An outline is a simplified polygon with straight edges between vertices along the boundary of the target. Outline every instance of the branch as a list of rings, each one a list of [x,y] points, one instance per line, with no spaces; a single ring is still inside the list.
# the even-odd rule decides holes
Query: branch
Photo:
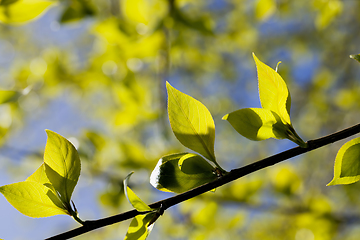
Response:
[[[161,205],[163,210],[204,193],[240,178],[244,176],[257,171],[294,157],[344,139],[360,132],[360,123],[351,127],[318,139],[308,141],[308,147],[306,148],[296,147],[280,153],[261,160],[237,169],[232,170],[227,174],[214,181],[208,183],[178,195],[156,202],[149,205],[152,208],[159,208]],[[46,240],[60,240],[72,238],[93,230],[130,219],[141,213],[136,210],[132,210],[117,215],[97,220],[85,221],[83,226],[61,234],[49,238]]]

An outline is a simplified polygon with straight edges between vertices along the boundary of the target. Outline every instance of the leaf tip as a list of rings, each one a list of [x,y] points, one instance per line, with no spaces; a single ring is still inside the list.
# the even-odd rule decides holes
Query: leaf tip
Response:
[[[258,59],[254,52],[252,52],[252,55],[255,61],[259,60]]]
[[[47,129],[45,129],[45,131],[48,137],[51,135],[58,135],[58,134],[51,130]]]
[[[359,63],[360,61],[360,54],[352,54],[354,55],[350,55],[349,57],[358,61]]]
[[[226,115],[222,117],[222,120],[228,120],[229,114],[226,114]]]
[[[169,96],[169,92],[175,88],[167,81],[166,82],[166,88]]]
[[[125,186],[125,189],[127,187],[128,183],[129,180],[131,176],[134,172],[135,171],[131,171],[125,178],[123,182]]]
[[[332,186],[336,185],[335,180],[334,178],[333,180],[326,185],[327,186]]]
[[[167,81],[166,82],[166,88],[172,87],[170,83]]]
[[[279,65],[283,62],[279,61],[277,64],[276,68],[275,69],[276,72],[278,72],[278,69]]]

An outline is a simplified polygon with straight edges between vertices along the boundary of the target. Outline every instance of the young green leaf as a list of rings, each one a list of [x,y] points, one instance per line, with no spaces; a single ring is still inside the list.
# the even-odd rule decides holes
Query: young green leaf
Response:
[[[224,120],[228,120],[233,127],[242,135],[251,140],[262,140],[270,138],[282,139],[287,138],[302,147],[306,148],[307,144],[300,138],[291,124],[290,117],[291,97],[285,82],[277,72],[278,64],[275,70],[260,61],[253,52],[253,56],[257,67],[259,87],[259,92],[262,109],[252,108],[242,109],[228,114],[223,117]]]
[[[50,182],[50,181],[47,176],[45,172],[45,163],[43,163],[33,174],[26,179],[26,181],[30,181],[39,183],[49,188],[54,192],[56,192],[56,191]]]
[[[34,218],[54,216],[53,215],[65,214],[69,215],[69,213],[66,209],[53,191],[49,188],[45,186],[40,183],[32,181],[25,181],[23,182],[15,183],[7,185],[0,187],[0,191],[10,203],[14,207],[23,214]]]
[[[337,154],[335,161],[334,173],[334,177],[332,181],[327,185],[348,184],[353,183],[359,181],[360,179],[360,138],[356,138],[344,144],[340,149]]]
[[[259,86],[259,92],[261,104],[264,109],[268,109],[274,112],[279,115],[284,124],[288,124],[291,125],[290,117],[291,97],[286,84],[280,75],[274,70],[259,60],[253,52],[253,57],[255,61],[257,69]]]
[[[37,182],[44,185],[45,184],[50,184],[50,182],[46,175],[45,170],[45,163],[43,163],[33,174],[26,179],[26,181],[32,181]]]
[[[73,145],[66,139],[58,134],[49,130],[46,130],[48,137],[44,155],[45,170],[47,177],[53,186],[56,192],[60,194],[60,197],[63,203],[70,206],[70,201],[72,193],[77,183],[78,179],[80,175],[80,159],[77,151]]]
[[[55,1],[43,0],[20,0],[16,1],[6,1],[9,3],[0,5],[0,22],[8,24],[20,24],[32,20],[37,17],[41,14],[53,4],[55,3]]]
[[[152,220],[156,217],[156,212],[152,212],[142,215],[138,215],[134,217],[130,224],[129,228],[124,240],[145,240],[151,231],[154,225],[153,223],[149,225]]]
[[[223,119],[228,121],[233,126],[236,131],[248,139],[256,141],[263,140],[270,138],[282,139],[287,137],[286,132],[287,126],[283,124],[279,116],[271,110],[258,108],[246,108],[235,111],[224,116]]]
[[[155,168],[151,174],[150,179],[150,183],[156,188],[162,191],[181,193],[217,179],[217,177],[214,173],[215,168],[208,165],[204,161],[200,156],[186,153],[179,153],[165,156],[159,160]],[[195,161],[199,161],[199,163],[195,163]]]
[[[167,81],[166,85],[168,94],[168,111],[171,127],[177,139],[185,146],[199,153],[210,160],[216,162],[214,151],[215,131],[215,127],[213,119],[209,111],[202,103],[187,95],[175,89]]]
[[[128,186],[128,182],[130,178],[130,177],[133,173],[132,171],[125,179],[123,182],[124,184],[124,188],[125,194],[127,198],[130,203],[137,211],[142,212],[150,211],[155,210],[151,208],[138,197]]]

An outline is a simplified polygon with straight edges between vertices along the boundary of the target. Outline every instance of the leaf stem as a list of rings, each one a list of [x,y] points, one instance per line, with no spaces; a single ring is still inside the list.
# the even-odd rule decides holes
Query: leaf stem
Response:
[[[75,220],[82,225],[85,225],[85,221],[84,221],[79,218],[77,213],[73,214],[72,215],[72,216],[74,219]]]
[[[214,161],[215,166],[216,164],[216,169],[219,169],[222,175],[224,175],[228,173],[228,172],[221,167],[217,162],[218,161]]]
[[[71,201],[73,208],[70,207],[70,211],[71,215],[73,218],[75,220],[82,225],[83,225],[86,223],[78,217],[78,212],[75,205],[73,201],[71,199]]]
[[[164,211],[170,207],[197,196],[247,175],[257,171],[294,157],[319,148],[341,140],[354,135],[360,132],[360,124],[358,124],[335,133],[313,140],[307,142],[307,148],[296,147],[266,158],[243,167],[231,170],[229,173],[213,181],[178,195],[156,202],[149,205],[152,208],[160,208],[161,206]],[[115,223],[121,222],[134,217],[141,213],[134,209],[133,210],[116,215],[101,219],[83,222],[83,226],[60,234],[49,238],[46,240],[62,240],[71,238],[99,228],[114,224]]]

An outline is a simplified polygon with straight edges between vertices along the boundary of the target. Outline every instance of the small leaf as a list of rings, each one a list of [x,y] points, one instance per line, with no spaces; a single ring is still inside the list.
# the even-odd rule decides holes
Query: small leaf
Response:
[[[274,112],[279,115],[284,124],[288,124],[291,125],[290,116],[291,98],[286,84],[280,75],[274,70],[265,64],[260,61],[253,52],[253,56],[256,64],[258,76],[259,88],[259,92],[261,104],[264,109],[268,109]]]
[[[10,203],[15,208],[22,213],[27,216],[36,218],[41,217],[47,217],[55,215],[64,214],[69,214],[66,209],[58,198],[53,191],[47,187],[37,182],[29,181],[14,183],[0,187],[0,191]]]
[[[253,56],[257,67],[259,87],[259,92],[262,109],[254,108],[242,109],[228,114],[223,117],[224,120],[228,120],[233,127],[242,135],[252,140],[262,140],[270,138],[276,138],[278,139],[287,138],[297,144],[301,147],[306,148],[307,144],[300,138],[291,124],[290,117],[291,97],[285,82],[277,72],[278,64],[275,70],[260,61],[253,52]]]
[[[216,163],[214,151],[215,131],[215,125],[212,117],[209,111],[202,103],[187,95],[175,89],[167,81],[166,85],[168,93],[168,111],[171,127],[177,139],[185,146],[199,153],[210,160]]]
[[[360,61],[360,54],[356,54],[358,55],[350,55],[350,58],[357,60],[359,63]]]
[[[149,224],[157,214],[156,212],[152,212],[142,215],[138,215],[134,217],[130,224],[129,228],[124,240],[145,240],[151,231],[154,225],[154,224],[149,225]]]
[[[45,171],[47,176],[54,188],[60,195],[61,200],[70,207],[70,201],[72,193],[77,183],[78,179],[80,175],[80,159],[77,151],[73,145],[66,139],[58,134],[49,130],[46,130],[48,137],[44,155]]]
[[[332,181],[327,185],[347,184],[354,183],[360,180],[360,138],[356,138],[344,144],[340,149],[337,154],[335,161],[334,173],[334,177]]]
[[[125,194],[127,198],[130,203],[137,211],[142,212],[150,211],[155,210],[151,208],[138,197],[128,186],[128,182],[130,177],[133,173],[132,171],[125,179],[123,182],[124,184],[124,188]]]
[[[181,193],[217,179],[217,176],[213,172],[211,168],[201,161],[200,165],[206,166],[203,168],[188,168],[185,164],[184,168],[185,172],[181,171],[179,167],[179,160],[183,157],[182,163],[193,165],[196,165],[191,161],[198,160],[202,157],[199,156],[195,157],[186,153],[180,153],[176,154],[165,156],[159,160],[155,168],[151,174],[150,179],[150,183],[156,188],[162,191]]]
[[[281,139],[286,138],[286,131],[287,127],[282,122],[279,116],[271,110],[258,108],[246,108],[235,111],[224,116],[223,119],[228,121],[233,126],[236,131],[248,139],[257,141],[266,139],[271,138]]]
[[[0,5],[0,22],[8,24],[20,24],[32,20],[37,17],[45,11],[50,6],[55,3],[55,1],[41,0],[20,0],[16,1],[5,1],[9,3]]]

